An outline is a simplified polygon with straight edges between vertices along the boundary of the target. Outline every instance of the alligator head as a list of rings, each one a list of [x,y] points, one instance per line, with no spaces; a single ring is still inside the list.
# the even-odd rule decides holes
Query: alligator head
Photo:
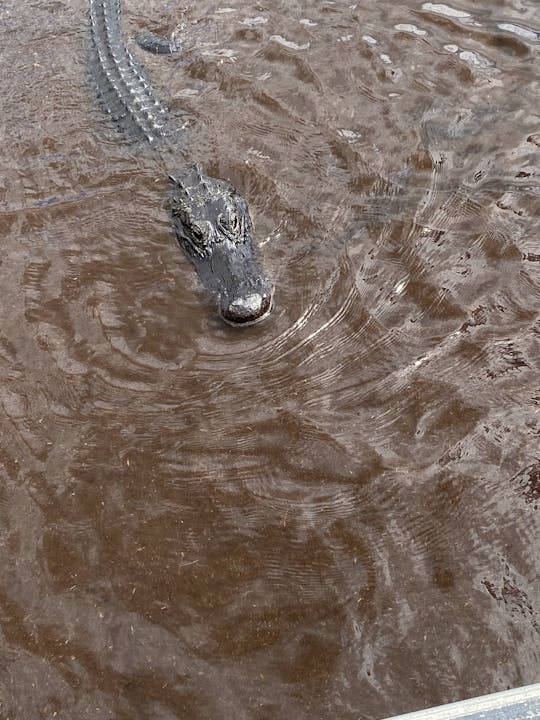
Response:
[[[259,321],[270,312],[272,304],[272,287],[261,266],[253,238],[252,224],[246,202],[228,182],[206,176],[197,165],[185,172],[169,177],[173,185],[172,200],[172,212],[176,233],[180,243],[194,264],[203,284],[217,302],[218,311],[223,320],[233,325],[250,324]]]

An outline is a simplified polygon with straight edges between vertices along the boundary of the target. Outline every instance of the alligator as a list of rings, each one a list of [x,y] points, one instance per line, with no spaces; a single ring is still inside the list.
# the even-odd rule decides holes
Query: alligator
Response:
[[[166,108],[157,97],[141,67],[127,47],[122,37],[120,15],[120,0],[89,0],[91,39],[91,67],[95,88],[102,105],[128,140],[145,143],[156,151],[162,160],[171,184],[170,205],[175,232],[181,246],[196,268],[199,278],[217,306],[218,313],[225,322],[237,326],[255,323],[268,315],[272,307],[273,287],[262,267],[258,251],[254,241],[252,224],[247,203],[229,182],[206,175],[199,166],[188,162],[184,152],[171,145],[171,122]],[[154,52],[171,52],[177,49],[176,43],[150,33],[144,33],[137,39],[141,46]],[[169,157],[182,156],[180,168],[170,168]]]

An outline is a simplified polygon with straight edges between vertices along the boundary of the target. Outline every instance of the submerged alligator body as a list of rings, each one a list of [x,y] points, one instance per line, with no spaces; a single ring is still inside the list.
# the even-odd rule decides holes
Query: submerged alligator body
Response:
[[[220,315],[225,321],[237,325],[254,323],[268,315],[272,304],[272,287],[261,266],[253,238],[252,224],[246,202],[229,183],[205,175],[199,167],[185,163],[181,168],[166,168],[172,186],[171,209],[176,234],[181,245],[195,266],[202,283],[214,298]],[[167,146],[170,127],[166,109],[155,95],[141,68],[127,48],[122,38],[120,22],[120,0],[89,0],[92,50],[92,70],[97,92],[106,111],[129,139],[148,142],[163,158],[162,147]],[[141,45],[155,52],[171,52],[174,48],[172,43],[154,35],[146,34]]]

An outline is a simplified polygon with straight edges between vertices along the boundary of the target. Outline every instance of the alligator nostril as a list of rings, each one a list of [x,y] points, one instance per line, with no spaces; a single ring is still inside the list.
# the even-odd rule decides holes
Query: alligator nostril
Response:
[[[271,295],[256,293],[252,293],[247,295],[236,298],[231,302],[221,307],[220,314],[225,321],[232,324],[250,324],[260,320],[270,312],[272,303]]]

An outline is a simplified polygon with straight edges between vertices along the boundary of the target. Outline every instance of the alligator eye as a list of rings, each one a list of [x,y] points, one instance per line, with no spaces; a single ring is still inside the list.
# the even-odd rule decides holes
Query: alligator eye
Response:
[[[202,229],[198,226],[192,225],[191,230],[192,234],[195,240],[201,243],[204,241],[204,233]]]
[[[240,223],[239,219],[237,215],[233,213],[232,212],[229,218],[229,225],[231,230],[233,234],[237,235],[239,233],[240,227]]]

